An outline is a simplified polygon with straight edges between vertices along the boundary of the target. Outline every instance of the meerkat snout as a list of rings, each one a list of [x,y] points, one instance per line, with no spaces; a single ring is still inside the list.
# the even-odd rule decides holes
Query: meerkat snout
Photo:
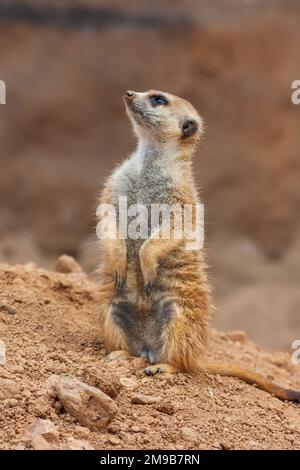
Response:
[[[125,93],[125,99],[132,98],[134,96],[134,92],[130,90],[127,90]]]

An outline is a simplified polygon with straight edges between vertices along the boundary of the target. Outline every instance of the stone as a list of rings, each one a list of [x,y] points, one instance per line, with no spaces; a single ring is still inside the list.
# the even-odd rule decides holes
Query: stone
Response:
[[[86,440],[76,439],[72,437],[68,439],[67,444],[67,449],[70,450],[95,450],[93,446]]]
[[[50,443],[41,435],[35,435],[31,441],[31,445],[33,449],[38,450],[52,450],[52,447]]]
[[[123,386],[125,389],[133,391],[137,389],[139,385],[137,379],[134,377],[126,378],[128,377],[120,377],[120,381]]]
[[[117,436],[113,435],[109,435],[107,439],[107,441],[113,445],[119,445],[121,441]]]
[[[25,434],[27,438],[31,440],[35,438],[37,436],[42,436],[47,442],[51,443],[57,440],[59,435],[57,430],[54,424],[48,419],[38,419],[32,423],[27,429]]]
[[[90,436],[91,432],[87,427],[79,426],[77,425],[75,428],[76,433],[82,438],[86,438]]]
[[[122,431],[121,433],[120,431],[120,437],[121,437],[123,442],[126,444],[130,445],[134,445],[136,443],[136,439],[135,435],[130,434]]]
[[[175,414],[176,410],[176,408],[172,402],[168,400],[164,400],[164,401],[160,403],[156,406],[156,410],[160,412],[168,415],[172,415]]]
[[[79,423],[93,431],[98,430],[104,430],[115,416],[117,412],[117,406],[113,399],[98,389],[88,385],[71,376],[64,375],[60,376],[51,376],[48,380],[48,385],[51,394],[55,393],[58,399],[67,413],[74,417]]]
[[[183,427],[181,430],[181,435],[184,440],[191,442],[196,442],[197,440],[197,433],[192,429],[188,427]]]
[[[159,402],[160,401],[160,397],[154,396],[146,395],[139,393],[140,394],[135,394],[131,399],[131,403],[133,404],[137,404],[146,405],[155,404]]]
[[[142,419],[141,419],[144,424],[152,425],[156,420],[153,416],[146,416],[148,415],[144,416],[143,415]]]

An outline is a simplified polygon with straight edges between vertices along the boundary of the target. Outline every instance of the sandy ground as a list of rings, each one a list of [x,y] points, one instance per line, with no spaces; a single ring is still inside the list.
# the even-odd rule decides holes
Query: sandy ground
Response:
[[[285,403],[239,380],[203,374],[149,377],[144,376],[141,371],[144,365],[141,359],[136,359],[107,363],[97,319],[96,284],[81,273],[65,274],[38,269],[32,264],[12,266],[1,264],[0,269],[0,338],[6,347],[6,361],[0,367],[0,448],[5,449],[43,448],[151,449],[300,449],[300,409],[298,404]],[[285,386],[300,388],[300,370],[292,365],[289,353],[268,353],[246,338],[245,334],[223,333],[213,331],[208,349],[208,356],[216,360],[226,359],[253,368]],[[48,389],[54,374],[58,379],[66,374],[74,377],[111,397],[110,405],[118,411],[101,430],[92,431],[75,418]],[[46,422],[53,430],[32,438],[29,430]],[[89,402],[89,410],[94,405]]]

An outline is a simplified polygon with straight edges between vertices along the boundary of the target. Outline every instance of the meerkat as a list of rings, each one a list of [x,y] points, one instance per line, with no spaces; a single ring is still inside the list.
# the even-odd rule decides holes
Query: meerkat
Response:
[[[230,364],[207,362],[204,357],[212,311],[211,292],[207,277],[205,260],[203,250],[187,250],[185,235],[180,239],[174,236],[174,226],[171,222],[170,238],[162,238],[160,226],[154,227],[147,239],[137,238],[133,239],[121,237],[119,229],[114,239],[101,240],[102,252],[99,293],[100,305],[100,315],[105,346],[108,352],[107,361],[124,359],[130,356],[144,357],[150,364],[144,370],[145,374],[186,372],[201,370],[210,373],[239,378],[264,390],[283,400],[300,401],[300,392],[279,387],[259,374]],[[197,144],[203,131],[203,120],[188,101],[166,92],[151,90],[146,92],[126,91],[124,98],[127,112],[138,140],[137,150],[115,170],[105,184],[99,202],[117,207],[120,197],[126,197],[129,204],[141,204],[148,208],[151,204],[188,204],[195,205],[200,202],[193,177],[192,162]],[[113,222],[119,224],[121,215],[117,214]]]

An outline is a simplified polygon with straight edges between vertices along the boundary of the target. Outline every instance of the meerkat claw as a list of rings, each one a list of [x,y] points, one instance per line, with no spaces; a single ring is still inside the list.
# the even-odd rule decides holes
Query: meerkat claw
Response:
[[[153,290],[153,284],[151,282],[147,282],[149,283],[145,284],[144,289],[146,295],[149,296],[152,294]]]
[[[126,278],[121,276],[117,273],[115,275],[115,286],[118,293],[119,293],[123,290],[122,289],[124,286]]]
[[[152,376],[156,374],[169,373],[173,373],[175,372],[173,367],[167,364],[158,364],[156,365],[150,366],[146,368],[145,368],[143,372],[148,376]]]
[[[151,376],[155,375],[158,371],[156,369],[155,371],[153,367],[148,367],[143,370],[143,371],[147,376]]]

